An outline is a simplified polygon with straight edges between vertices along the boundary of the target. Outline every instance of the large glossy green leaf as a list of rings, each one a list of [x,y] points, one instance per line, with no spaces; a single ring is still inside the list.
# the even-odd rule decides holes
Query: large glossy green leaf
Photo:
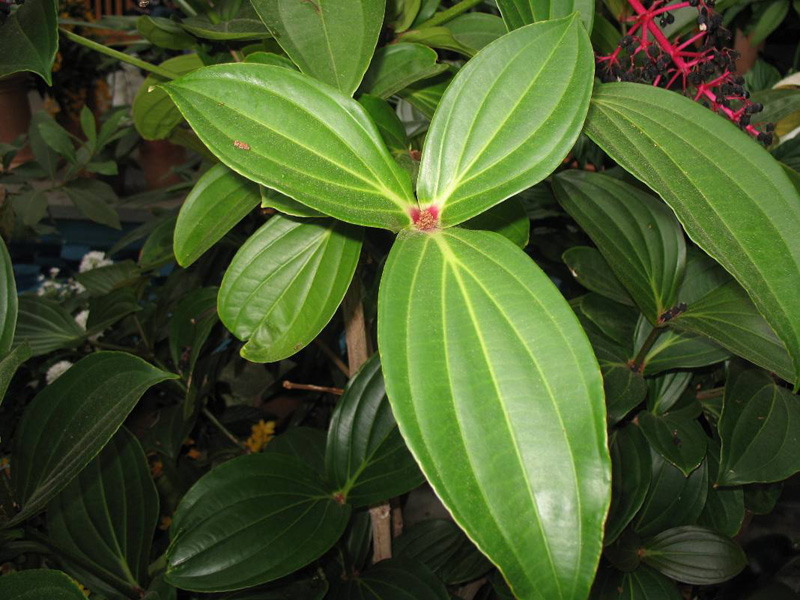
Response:
[[[498,0],[497,4],[506,25],[509,31],[513,30],[538,21],[542,21],[564,17],[574,12],[579,12],[587,30],[591,32],[594,15],[594,8],[595,2],[591,0]]]
[[[410,176],[391,158],[376,127],[360,104],[331,87],[283,67],[241,63],[207,67],[187,75],[167,85],[166,89],[203,142],[227,165],[247,178],[279,191],[302,203],[345,221],[368,226],[399,229],[411,223],[410,211],[415,205]]]
[[[415,43],[397,43],[382,48],[376,52],[369,69],[365,75],[361,86],[363,92],[385,99],[401,91],[416,82],[430,78],[441,73],[447,69],[446,65],[437,64],[437,53],[429,47]]]
[[[329,429],[326,453],[326,465],[327,479],[352,506],[357,507],[378,503],[405,493],[421,484],[425,480],[399,432],[387,397],[379,357],[375,354],[350,381],[333,414]]]
[[[656,198],[627,183],[609,176],[577,170],[568,170],[554,178],[553,187],[559,202],[596,244],[613,272],[628,291],[651,323],[656,323],[665,312],[674,306],[685,269],[686,251],[683,233],[672,211]]]
[[[184,267],[188,267],[223,237],[233,227],[259,204],[261,198],[258,185],[232,171],[223,164],[218,164],[207,171],[196,183],[182,205],[175,228],[173,242],[174,254],[179,264]]]
[[[379,294],[378,335],[387,389],[401,432],[438,496],[476,545],[499,567],[520,598],[582,598],[587,595],[599,556],[610,481],[600,373],[589,345],[572,311],[546,275],[514,244],[498,234],[452,228],[432,233],[401,232],[386,264]]]
[[[385,5],[381,0],[317,0],[313,2],[298,2],[294,0],[252,0],[254,8],[284,50],[303,72],[337,88],[350,97],[358,87],[373,55],[383,21]]]
[[[761,371],[749,370],[727,381],[723,405],[723,412],[718,425],[722,445],[719,475],[719,484],[732,485],[747,483],[765,483],[783,480],[800,470],[800,456],[796,450],[800,441],[800,404],[797,397],[788,390],[775,384],[767,374]]]
[[[39,297],[22,295],[19,299],[19,310],[14,340],[15,347],[28,342],[32,356],[39,356],[61,348],[73,346],[81,341],[85,333],[66,310],[55,301]]]
[[[48,86],[52,85],[52,68],[58,48],[58,3],[54,0],[37,0],[22,5],[0,25],[0,78],[19,72],[33,72],[42,77]]]
[[[563,253],[562,258],[576,281],[588,290],[620,303],[628,305],[634,304],[629,294],[611,270],[610,266],[597,249],[586,246],[573,246]]]
[[[640,565],[635,570],[628,572],[623,572],[612,569],[601,569],[592,591],[591,600],[681,600],[682,596],[674,582],[646,565]]]
[[[48,534],[64,553],[67,570],[94,591],[114,595],[114,589],[107,584],[118,581],[128,586],[143,588],[147,584],[152,541],[159,515],[159,496],[149,470],[145,455],[137,439],[122,427],[97,457],[93,460],[47,506]],[[102,579],[81,565],[87,562],[102,572]]]
[[[18,302],[12,262],[4,241],[0,237],[0,359],[11,349],[17,320]]]
[[[86,597],[75,581],[61,571],[50,569],[32,569],[15,573],[7,574],[0,578],[0,596],[5,600],[85,600]]]
[[[698,524],[732,537],[738,534],[745,517],[744,492],[741,486],[733,487],[722,487],[717,484],[719,474],[720,458],[720,443],[715,440],[709,440],[708,445],[709,489],[705,507],[698,520]]]
[[[349,505],[337,502],[313,469],[297,459],[282,453],[263,453],[239,457],[217,466],[194,485],[183,498],[175,514],[170,531],[172,541],[167,552],[167,581],[176,587],[198,591],[228,591],[249,587],[277,579],[306,565],[327,551],[338,539],[346,527],[351,510]]]
[[[80,360],[53,383],[43,389],[26,409],[16,434],[12,478],[16,499],[23,509],[11,520],[18,523],[36,514],[78,474],[105,445],[119,428],[144,392],[156,383],[176,377],[154,367],[137,357],[121,352],[97,352]]]
[[[677,330],[706,336],[730,351],[774,372],[787,381],[792,382],[796,381],[790,358],[783,343],[778,338],[765,319],[758,311],[743,288],[734,281],[730,281],[708,293],[697,302],[689,305],[688,309],[671,322],[670,326]]]
[[[637,417],[639,427],[652,448],[668,461],[680,469],[686,477],[699,466],[706,455],[707,437],[705,433],[697,420],[669,414],[657,415],[647,411],[642,411]]]
[[[312,341],[332,317],[342,300],[351,280],[360,255],[362,231],[341,222],[328,219],[307,221],[275,215],[248,239],[233,258],[220,287],[218,307],[221,320],[232,333],[247,343],[242,349],[242,356],[254,362],[274,362],[292,355]]]
[[[604,546],[613,543],[627,526],[642,506],[649,488],[652,470],[650,449],[644,437],[636,426],[628,424],[612,433],[609,444],[612,463],[612,487],[611,504],[605,529]]]
[[[212,287],[194,289],[178,303],[169,321],[169,344],[171,357],[176,368],[187,377],[192,373],[200,353],[214,326],[219,321],[216,303],[219,289]]]
[[[142,84],[134,98],[131,110],[136,129],[143,138],[149,140],[157,140],[167,138],[173,130],[182,122],[183,118],[165,91],[157,87],[165,79],[157,75],[150,74]],[[171,58],[163,62],[158,66],[180,75],[191,72],[203,66],[201,58],[196,54],[188,54]]]
[[[424,565],[417,562],[398,559],[392,559],[381,562],[350,581],[344,582],[328,596],[333,600],[449,600],[450,597],[443,583]]]
[[[585,118],[593,80],[594,62],[590,41],[576,16],[570,18],[531,25],[506,35],[485,47],[458,72],[442,97],[426,138],[417,185],[421,207],[436,206],[443,226],[458,224],[542,180],[556,168],[575,143]]]
[[[596,87],[586,127],[591,138],[623,167],[660,194],[675,212],[690,237],[739,281],[788,349],[796,373],[800,373],[800,296],[793,292],[800,288],[800,246],[794,242],[800,227],[800,197],[781,167],[767,152],[729,122],[687,98],[663,89],[629,83],[611,83]]]
[[[644,562],[667,576],[682,582],[697,585],[711,585],[720,583],[732,578],[740,572],[747,564],[747,559],[741,547],[728,537],[704,528],[691,526],[684,526],[667,530],[644,542],[641,555]]]

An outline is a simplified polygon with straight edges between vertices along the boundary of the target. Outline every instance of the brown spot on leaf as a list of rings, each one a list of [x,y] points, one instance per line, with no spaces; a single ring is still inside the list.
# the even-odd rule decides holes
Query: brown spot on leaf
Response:
[[[248,151],[251,149],[250,145],[245,142],[237,140],[234,140],[234,145],[236,148]]]

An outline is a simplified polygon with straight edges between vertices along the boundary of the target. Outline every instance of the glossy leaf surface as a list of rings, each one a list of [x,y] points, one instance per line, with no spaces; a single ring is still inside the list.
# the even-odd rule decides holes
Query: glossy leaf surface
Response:
[[[739,533],[745,517],[744,493],[741,486],[733,487],[718,486],[720,459],[720,443],[715,440],[710,440],[708,444],[709,489],[705,507],[697,523],[731,537],[735,536]]]
[[[437,53],[427,46],[416,43],[397,43],[381,48],[376,52],[369,69],[365,75],[362,85],[362,90],[366,93],[385,99],[401,91],[415,82],[432,77],[443,72],[448,68],[444,65],[437,64]]]
[[[533,25],[510,33],[485,47],[458,72],[439,103],[425,141],[417,186],[421,206],[435,205],[439,208],[443,227],[458,224],[544,179],[558,166],[577,138],[586,115],[594,71],[591,44],[578,19],[574,17]]]
[[[687,476],[699,466],[706,454],[707,437],[699,423],[696,419],[689,419],[669,414],[661,415],[655,415],[647,411],[642,411],[638,416],[638,422],[641,430],[652,448],[668,461],[677,467]]]
[[[348,384],[334,411],[329,428],[326,455],[326,469],[328,481],[338,488],[348,503],[356,507],[365,506],[382,502],[405,493],[421,484],[425,480],[398,430],[387,396],[379,358],[377,354],[370,358]]]
[[[587,30],[591,32],[594,15],[594,2],[590,0],[498,0],[497,5],[509,31],[516,29],[535,22],[555,19],[568,16],[574,12],[579,12]]]
[[[521,201],[517,198],[511,198],[471,219],[461,225],[466,229],[492,231],[502,235],[521,248],[525,248],[529,244],[531,224],[530,220]]]
[[[385,4],[379,0],[317,0],[313,2],[298,2],[294,0],[252,0],[254,8],[283,49],[304,73],[337,88],[350,97],[358,87],[373,55],[383,21]]]
[[[604,544],[609,545],[615,541],[640,509],[645,499],[650,483],[652,469],[650,449],[645,438],[637,427],[629,424],[614,432],[610,440],[610,452],[612,463],[612,487],[611,504],[605,530]]]
[[[206,67],[168,84],[165,88],[201,139],[222,162],[245,177],[281,192],[306,205],[342,220],[368,226],[399,229],[411,223],[409,211],[415,204],[409,175],[391,158],[376,128],[361,105],[327,85],[317,82],[302,74],[280,67],[244,63]]]
[[[38,513],[57,494],[88,464],[113,436],[145,391],[156,383],[176,377],[153,367],[138,357],[120,352],[96,352],[80,360],[53,383],[43,389],[26,409],[15,437],[13,483],[17,500],[23,508],[12,521],[19,522]]]
[[[559,202],[596,244],[613,272],[628,291],[651,323],[656,323],[665,312],[674,306],[685,269],[686,251],[683,233],[673,213],[658,199],[616,178],[586,171],[569,170],[554,178],[554,189]]]
[[[46,354],[54,350],[75,345],[82,340],[85,333],[66,310],[56,302],[51,300],[33,296],[21,296],[19,300],[19,308],[17,324],[14,336],[14,347],[27,342],[30,346],[31,356],[38,356]]]
[[[730,123],[689,99],[662,89],[628,83],[613,83],[600,86],[595,91],[586,129],[590,137],[623,167],[660,194],[675,212],[690,237],[739,281],[788,349],[796,373],[800,372],[800,297],[793,291],[800,288],[800,245],[795,243],[800,224],[800,197],[781,167],[768,153]]]
[[[4,241],[0,238],[0,358],[4,357],[10,350],[13,342],[17,319],[18,305],[17,293],[12,262]]]
[[[234,257],[224,276],[219,293],[218,309],[221,320],[230,331],[240,339],[248,341],[241,351],[244,357],[255,362],[273,362],[291,356],[310,342],[330,320],[341,302],[352,278],[360,254],[362,230],[338,221],[329,220],[303,221],[276,215],[251,236]]]
[[[576,281],[588,290],[620,303],[628,305],[634,304],[629,294],[611,270],[610,266],[597,249],[586,246],[573,246],[563,253],[562,258]]]
[[[179,264],[184,267],[188,267],[216,243],[242,219],[258,205],[261,199],[258,185],[232,171],[223,164],[218,164],[207,171],[196,183],[182,205],[175,228],[174,238],[174,254]]]
[[[706,337],[693,334],[664,329],[648,352],[643,362],[645,376],[655,375],[671,369],[685,369],[706,366],[722,362],[731,356],[729,352]],[[653,328],[642,315],[637,325],[635,337],[635,347],[637,351],[642,348],[645,341]]]
[[[610,481],[600,374],[590,347],[571,310],[551,282],[522,251],[498,234],[457,229],[429,233],[401,233],[388,259],[380,289],[378,335],[387,389],[399,427],[427,478],[454,518],[481,550],[498,565],[519,597],[586,597],[599,556]]]
[[[455,39],[462,44],[474,51],[478,51],[507,32],[506,28],[501,18],[489,14],[478,12],[471,12],[459,16],[446,24]]]
[[[52,67],[57,54],[59,40],[58,29],[58,3],[54,0],[40,0],[19,6],[17,10],[6,18],[0,28],[0,78],[19,72],[33,72],[40,76],[48,86],[52,85]]]
[[[0,578],[0,596],[5,600],[41,600],[45,598],[49,600],[85,600],[86,596],[73,580],[63,572],[53,569],[31,569],[19,572],[7,574]]]
[[[268,453],[242,456],[219,465],[195,483],[183,498],[175,514],[170,531],[172,541],[167,553],[167,581],[179,588],[197,591],[226,591],[246,588],[277,579],[306,565],[327,551],[338,539],[346,527],[351,510],[348,504],[339,504],[313,469],[295,458],[281,453]]]

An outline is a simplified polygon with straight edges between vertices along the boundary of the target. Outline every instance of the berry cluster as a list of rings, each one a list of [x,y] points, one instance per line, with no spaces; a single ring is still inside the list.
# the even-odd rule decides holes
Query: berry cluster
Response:
[[[614,52],[609,55],[598,57],[598,74],[605,81],[633,81],[678,90],[716,112],[723,114],[733,122],[766,145],[772,144],[774,125],[766,124],[761,132],[752,122],[754,116],[764,108],[762,104],[751,102],[742,77],[736,74],[735,63],[738,53],[722,46],[732,35],[722,25],[722,16],[714,11],[715,0],[688,0],[665,6],[669,0],[627,0],[635,14],[627,20],[632,24]],[[671,11],[689,7],[697,9],[697,30],[683,39],[679,36],[670,41],[661,29],[676,20]]]

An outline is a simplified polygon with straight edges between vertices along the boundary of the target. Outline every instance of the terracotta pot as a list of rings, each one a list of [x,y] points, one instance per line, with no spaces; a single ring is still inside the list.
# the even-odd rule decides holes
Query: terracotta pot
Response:
[[[11,143],[21,135],[27,132],[31,118],[31,112],[28,95],[28,78],[26,74],[15,74],[0,79],[0,142]],[[11,166],[11,168],[33,158],[30,148],[26,145],[17,155]]]
[[[150,141],[143,140],[139,147],[139,162],[150,190],[160,188],[182,182],[179,176],[169,171],[185,162],[187,157],[185,148],[173,144],[166,140]]]

